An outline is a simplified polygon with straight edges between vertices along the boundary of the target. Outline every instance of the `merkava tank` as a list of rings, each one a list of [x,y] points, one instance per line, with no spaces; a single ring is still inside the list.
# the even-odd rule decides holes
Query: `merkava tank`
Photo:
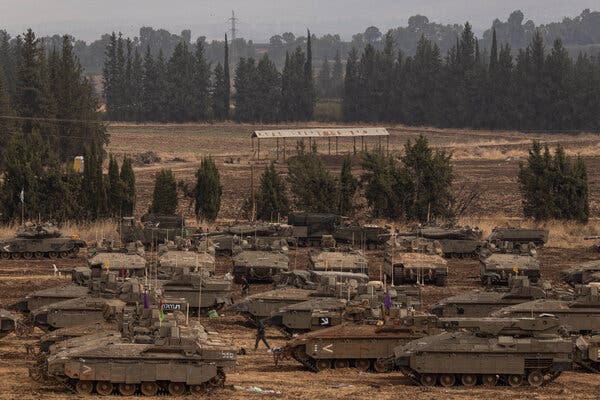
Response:
[[[210,310],[217,310],[232,304],[231,291],[231,279],[210,276],[206,271],[202,271],[195,273],[189,272],[188,268],[184,268],[181,274],[173,277],[172,279],[162,283],[161,290],[164,296],[175,299],[184,299],[189,305],[190,311],[193,315],[197,315],[208,312]]]
[[[417,237],[421,237],[439,242],[444,257],[451,258],[477,258],[480,250],[484,243],[482,240],[482,231],[478,228],[472,228],[468,226],[462,227],[449,227],[427,226],[416,229],[415,233]]]
[[[513,246],[506,247],[507,242],[498,247],[493,244],[481,250],[480,265],[480,275],[482,283],[489,286],[494,285],[507,285],[511,276],[522,275],[527,276],[532,283],[537,283],[541,275],[540,265],[537,256],[537,252],[534,244],[524,244],[515,249]]]
[[[335,214],[321,213],[295,212],[288,215],[288,224],[293,227],[293,235],[298,241],[298,245],[303,246],[319,246],[323,235],[333,235],[337,226],[341,225],[341,217]]]
[[[596,260],[584,262],[572,268],[561,271],[561,276],[565,282],[572,286],[584,284],[588,284],[594,282],[600,282],[600,261]]]
[[[391,233],[390,228],[377,225],[369,224],[343,223],[340,225],[336,226],[332,236],[337,243],[342,243],[351,245],[352,247],[359,246],[362,248],[375,249],[379,247],[383,247],[385,243],[389,240]]]
[[[600,283],[593,283],[586,286],[581,285],[575,287],[574,299],[570,300],[559,300],[541,299],[502,308],[492,313],[492,316],[510,318],[519,317],[523,317],[542,314],[550,314],[558,317],[561,324],[571,332],[583,334],[596,333],[600,333]]]
[[[141,217],[139,224],[134,217],[124,217],[119,225],[118,230],[122,243],[132,243],[139,242],[143,244],[146,249],[156,248],[160,244],[173,239],[177,236],[185,238],[189,235],[189,230],[185,225],[185,221],[182,215],[166,215],[146,214]]]
[[[233,257],[233,270],[234,282],[240,284],[243,282],[243,278],[250,282],[272,282],[275,276],[285,271],[289,270],[289,259],[287,253],[287,247],[282,243],[278,243],[270,246],[268,250],[255,247],[252,249],[246,249],[242,250]]]
[[[18,322],[18,320],[16,316],[8,311],[0,308],[0,338],[4,337],[16,330]]]
[[[89,249],[87,260],[89,265],[103,265],[105,269],[117,272],[123,277],[129,277],[134,276],[141,277],[147,275],[147,264],[145,256],[144,246],[141,242],[133,243],[128,243],[123,247],[116,247],[113,241],[104,240],[96,246]],[[76,270],[85,280],[85,271],[83,266]]]
[[[318,271],[331,271],[348,272],[366,274],[369,272],[367,259],[360,250],[346,250],[337,251],[327,250],[311,252],[309,260],[309,270]]]
[[[368,275],[361,273],[346,272],[334,271],[336,270],[320,271],[310,270],[299,270],[285,271],[279,274],[274,277],[274,282],[278,287],[283,286],[289,286],[306,289],[316,290],[321,283],[328,282],[332,279],[337,282],[346,282],[351,280],[355,280],[359,283],[367,283],[369,279]]]
[[[451,331],[415,340],[394,349],[394,356],[389,360],[407,377],[418,385],[433,386],[437,384],[447,387],[460,383],[467,388],[480,384],[487,386],[495,386],[500,383],[515,387],[523,385],[525,381],[531,386],[540,386],[554,380],[563,372],[571,369],[573,347],[571,339],[565,333],[558,318],[546,315],[533,318],[461,318],[439,321],[446,324]]]
[[[430,283],[439,286],[445,286],[447,281],[448,273],[448,267],[447,262],[442,256],[442,251],[439,242],[422,238],[418,238],[394,237],[386,245],[384,268],[384,273],[392,284],[397,285],[402,285],[406,283]]]
[[[208,237],[214,242],[217,253],[231,255],[235,253],[238,247],[245,247],[244,242],[252,243],[257,242],[267,245],[277,241],[282,241],[288,244],[295,244],[295,240],[293,236],[293,230],[291,226],[285,224],[261,222],[236,222],[217,227],[217,231],[207,232],[198,232],[194,237],[197,241],[201,241],[203,237]]]
[[[181,326],[174,321],[165,320],[161,322],[156,321],[152,326],[134,328],[132,335],[102,334],[77,338],[64,345],[58,346],[37,365],[37,370],[30,374],[36,380],[54,380],[81,395],[88,395],[95,392],[101,395],[110,395],[116,392],[122,395],[130,396],[138,392],[146,396],[155,396],[159,394],[167,394],[178,396],[187,394],[200,395],[206,393],[209,389],[224,386],[226,370],[235,365],[236,349],[213,334],[209,334],[199,326],[189,327]]]
[[[486,317],[491,313],[504,307],[539,299],[552,298],[568,298],[573,296],[570,293],[554,291],[549,284],[539,285],[532,285],[527,276],[513,276],[509,278],[508,289],[487,290],[487,291],[476,290],[460,294],[443,299],[435,304],[430,308],[430,313],[442,317]]]
[[[44,224],[27,224],[19,228],[16,233],[14,238],[4,239],[0,240],[0,258],[17,260],[20,259],[41,259],[48,258],[52,259],[74,257],[79,253],[80,248],[86,247],[86,243],[80,239],[78,235],[73,235],[69,237],[65,237],[53,224],[46,223]]]
[[[391,356],[395,347],[410,341],[437,333],[441,330],[436,326],[436,317],[424,315],[408,315],[406,310],[396,309],[397,314],[389,317],[381,324],[359,325],[343,324],[303,334],[289,341],[285,346],[274,351],[275,362],[293,358],[308,369],[316,372],[333,368],[339,369],[353,367],[363,371],[388,372],[390,367],[380,361]]]
[[[26,295],[24,299],[16,303],[13,307],[14,309],[25,312],[31,312],[37,309],[56,303],[71,299],[80,298],[86,296],[89,292],[89,287],[78,284],[68,284],[39,290]]]
[[[175,241],[159,246],[158,253],[158,271],[159,278],[169,278],[175,275],[181,274],[184,269],[193,272],[203,272],[212,276],[215,272],[215,248],[213,242],[207,239],[194,245],[190,240],[179,239]]]
[[[537,247],[543,247],[548,240],[549,232],[547,229],[528,228],[502,227],[495,227],[487,239],[488,243],[496,244],[498,246],[503,243],[507,243],[518,251],[518,248],[523,245],[529,245],[532,243]]]

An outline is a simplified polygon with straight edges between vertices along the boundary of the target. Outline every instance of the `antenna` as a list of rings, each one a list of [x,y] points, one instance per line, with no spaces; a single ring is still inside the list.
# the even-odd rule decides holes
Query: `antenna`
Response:
[[[237,34],[238,33],[237,28],[237,22],[239,22],[239,19],[235,17],[235,13],[232,9],[231,16],[232,17],[227,20],[231,22],[231,26],[230,30],[231,34],[230,48],[231,54],[231,58],[230,65],[236,65],[237,61],[235,57],[236,57],[235,46]]]

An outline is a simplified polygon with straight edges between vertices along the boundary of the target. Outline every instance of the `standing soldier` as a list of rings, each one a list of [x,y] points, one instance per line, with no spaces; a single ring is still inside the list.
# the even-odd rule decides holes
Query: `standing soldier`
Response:
[[[242,297],[246,297],[249,293],[250,285],[246,277],[245,276],[241,278],[243,279],[242,280],[241,293]]]
[[[272,349],[271,348],[266,339],[265,332],[266,334],[266,329],[264,324],[262,320],[260,320],[257,325],[257,329],[255,345],[255,350],[259,349],[258,348],[259,343],[261,339],[268,349]]]

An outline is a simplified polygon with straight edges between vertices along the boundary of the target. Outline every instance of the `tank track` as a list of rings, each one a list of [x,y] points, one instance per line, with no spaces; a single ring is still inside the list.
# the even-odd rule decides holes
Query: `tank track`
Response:
[[[411,381],[411,382],[417,386],[423,386],[419,378],[418,374],[409,368],[405,367],[400,367],[399,369],[403,375]],[[541,386],[545,386],[551,383],[557,379],[561,375],[562,371],[546,371],[551,376],[544,380]],[[457,378],[457,384],[459,381]],[[525,381],[526,384],[526,378]]]
[[[582,361],[577,361],[576,364],[582,368],[588,371],[595,373],[600,373],[600,364],[588,361]]]

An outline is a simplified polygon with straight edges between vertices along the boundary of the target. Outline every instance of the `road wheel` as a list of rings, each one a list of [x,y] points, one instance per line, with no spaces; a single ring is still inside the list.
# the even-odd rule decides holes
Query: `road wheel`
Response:
[[[461,376],[461,383],[466,387],[471,387],[476,385],[477,381],[477,379],[476,375],[470,374],[465,374]]]
[[[136,389],[136,385],[135,384],[121,383],[118,386],[118,390],[121,395],[126,396],[131,396],[135,393]]]
[[[11,257],[14,261],[15,260],[21,259],[21,253],[16,252],[12,252],[14,253],[11,253]]]
[[[379,373],[384,373],[389,372],[390,369],[388,364],[384,362],[381,360],[376,360],[373,365],[374,370]]]
[[[513,387],[518,387],[522,385],[524,380],[522,375],[513,374],[508,376],[507,381],[508,384]]]
[[[174,396],[180,396],[184,395],[186,390],[186,386],[184,383],[178,382],[170,382],[168,386],[168,393]]]
[[[39,260],[44,258],[44,253],[42,252],[35,252],[34,255],[35,258]]]
[[[93,389],[93,382],[89,381],[78,381],[75,386],[75,389],[78,394],[83,395],[89,395],[92,393]]]
[[[450,387],[455,385],[456,379],[455,375],[451,374],[442,374],[440,377],[440,384],[445,387]]]
[[[331,369],[331,361],[326,359],[316,360],[316,367],[318,371],[322,371],[324,370]]]
[[[10,259],[11,255],[9,252],[0,252],[0,258],[3,259]]]
[[[101,395],[104,396],[108,396],[112,394],[114,388],[112,383],[107,381],[100,381],[96,383],[96,392]]]
[[[59,258],[66,259],[64,258],[68,258],[69,254],[67,251],[60,251],[59,254],[58,252]]]
[[[366,359],[359,359],[355,361],[355,367],[359,370],[365,372],[369,370],[370,366],[370,360]]]
[[[534,387],[538,387],[542,385],[544,381],[544,376],[541,371],[537,370],[533,370],[535,371],[530,372],[527,379],[529,384]]]
[[[199,385],[194,385],[190,386],[190,391],[192,395],[202,395],[206,393],[207,393],[207,388],[205,385],[201,384]]]
[[[48,251],[48,257],[51,259],[56,259],[58,257],[58,253],[54,251],[50,251],[49,253]]]
[[[482,376],[482,384],[485,386],[490,386],[488,387],[495,386],[496,386],[498,381],[498,376],[496,375],[491,375],[487,374]]]
[[[336,369],[340,369],[349,368],[349,361],[344,359],[339,359],[341,360],[337,360],[334,362],[334,366]]]
[[[150,397],[155,396],[158,392],[159,387],[158,386],[155,382],[143,382],[140,386],[140,390],[142,394],[143,394]]]
[[[22,254],[22,258],[28,260],[32,259],[33,257],[33,253],[31,252],[23,252]]]
[[[435,386],[437,381],[437,376],[434,374],[422,374],[420,378],[420,381],[423,386]]]

